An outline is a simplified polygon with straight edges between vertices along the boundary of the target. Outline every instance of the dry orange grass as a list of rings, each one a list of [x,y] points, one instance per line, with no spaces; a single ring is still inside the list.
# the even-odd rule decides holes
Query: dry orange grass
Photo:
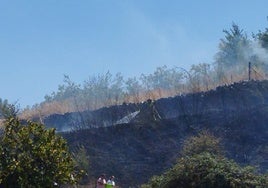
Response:
[[[68,112],[72,112],[73,110],[70,103],[66,100],[67,101],[60,102],[56,101],[50,102],[46,102],[39,105],[31,109],[26,109],[21,112],[19,116],[19,118],[28,120],[29,119],[35,118],[37,117],[41,119],[42,119],[52,114],[63,114]]]
[[[64,114],[70,112],[74,112],[88,110],[95,110],[102,107],[121,104],[124,102],[129,103],[137,103],[148,100],[148,99],[155,100],[162,98],[171,97],[182,94],[192,93],[206,91],[213,89],[221,85],[227,85],[244,80],[248,80],[248,72],[245,71],[239,75],[235,74],[235,76],[231,75],[226,75],[222,79],[218,84],[212,82],[208,85],[209,84],[192,83],[181,85],[181,87],[168,90],[161,89],[157,89],[146,91],[140,93],[135,96],[126,95],[124,98],[119,101],[114,102],[111,100],[108,104],[106,100],[106,102],[102,104],[101,103],[95,104],[94,101],[86,102],[79,102],[82,104],[77,104],[77,101],[71,99],[67,99],[61,102],[56,101],[50,102],[45,102],[31,109],[26,109],[21,112],[19,116],[22,119],[26,119],[39,118],[41,122],[46,117],[52,114]],[[268,78],[262,71],[252,71],[251,79],[256,80],[263,80]]]

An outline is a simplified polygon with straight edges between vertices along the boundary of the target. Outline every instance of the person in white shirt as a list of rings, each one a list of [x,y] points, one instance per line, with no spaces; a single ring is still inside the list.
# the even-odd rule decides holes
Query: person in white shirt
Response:
[[[97,183],[97,188],[105,188],[106,183],[105,174],[103,174],[98,178]]]
[[[116,177],[112,176],[111,176],[107,182],[106,187],[104,188],[111,188],[115,187],[115,183],[114,178]]]

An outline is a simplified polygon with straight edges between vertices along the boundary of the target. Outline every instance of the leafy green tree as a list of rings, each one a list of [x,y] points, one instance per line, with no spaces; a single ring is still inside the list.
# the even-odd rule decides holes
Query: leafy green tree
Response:
[[[79,173],[75,168],[75,164],[68,150],[66,141],[60,136],[55,133],[55,129],[45,129],[44,125],[32,122],[28,122],[27,125],[22,125],[17,118],[11,118],[6,120],[4,133],[1,138],[0,155],[0,185],[3,187],[10,187],[14,188],[19,187],[55,187],[67,184],[74,184],[78,181]]]
[[[220,144],[220,139],[215,137],[214,135],[209,132],[205,130],[202,130],[198,135],[190,137],[184,141],[183,147],[181,152],[182,156],[191,156],[205,152],[212,153],[216,155],[222,155],[223,153],[223,149],[221,145]]]
[[[223,157],[206,152],[192,156],[183,157],[179,159],[177,164],[163,175],[158,177],[154,176],[150,181],[148,185],[143,186],[143,188],[182,188],[186,187],[193,188],[246,188],[261,187],[263,188],[268,186],[268,182],[265,176],[259,175],[255,175],[253,167],[241,167],[234,162]]]
[[[254,168],[250,167],[241,167],[233,161],[222,156],[219,141],[213,135],[203,132],[196,136],[192,137],[186,140],[183,149],[182,156],[172,168],[160,176],[154,176],[150,179],[149,183],[141,186],[143,188],[183,188],[187,187],[192,188],[256,188],[263,188],[268,187],[268,182],[267,175],[259,175],[255,173]]]

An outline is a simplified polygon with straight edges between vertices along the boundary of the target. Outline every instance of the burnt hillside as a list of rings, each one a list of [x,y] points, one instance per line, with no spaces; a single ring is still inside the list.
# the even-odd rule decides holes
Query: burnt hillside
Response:
[[[226,156],[233,159],[241,164],[248,164],[257,166],[261,172],[265,172],[268,167],[268,115],[268,81],[251,81],[237,83],[227,86],[218,87],[214,90],[207,92],[191,94],[137,104],[126,104],[102,109],[92,112],[86,112],[74,114],[56,115],[50,117],[44,122],[51,126],[55,125],[62,126],[75,126],[80,128],[75,131],[62,133],[65,138],[67,139],[71,149],[82,145],[86,148],[91,161],[91,174],[96,177],[101,173],[112,174],[116,176],[118,184],[123,187],[134,186],[142,183],[148,180],[152,175],[160,174],[171,166],[179,156],[179,152],[184,139],[187,137],[197,133],[201,130],[206,129],[222,139],[222,143],[226,151]]]

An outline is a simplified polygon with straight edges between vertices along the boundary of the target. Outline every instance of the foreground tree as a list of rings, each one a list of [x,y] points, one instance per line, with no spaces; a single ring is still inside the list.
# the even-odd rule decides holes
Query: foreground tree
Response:
[[[44,125],[38,123],[28,122],[27,125],[22,125],[17,118],[10,118],[5,121],[5,126],[3,134],[0,141],[0,187],[10,187],[14,188],[19,187],[55,187],[66,184],[74,184],[77,182],[79,173],[75,170],[75,164],[68,150],[66,142],[64,139],[55,133],[55,129],[45,129]]]
[[[186,187],[193,188],[258,188],[268,187],[267,175],[257,175],[252,167],[241,167],[233,161],[223,157],[220,149],[219,140],[203,131],[200,135],[190,138],[186,141],[183,149],[182,156],[173,167],[162,175],[152,177],[148,184],[142,186],[142,188],[184,188]]]

